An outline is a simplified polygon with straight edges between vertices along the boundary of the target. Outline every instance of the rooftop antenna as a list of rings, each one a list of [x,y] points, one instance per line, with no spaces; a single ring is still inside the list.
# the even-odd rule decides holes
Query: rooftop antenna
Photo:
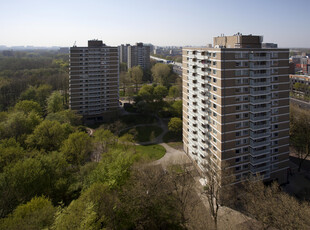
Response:
[[[76,47],[76,42],[75,40],[73,47]]]

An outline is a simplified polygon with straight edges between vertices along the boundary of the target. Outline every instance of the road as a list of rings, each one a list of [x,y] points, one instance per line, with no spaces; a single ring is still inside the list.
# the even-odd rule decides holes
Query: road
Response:
[[[298,105],[303,108],[310,109],[310,103],[308,102],[307,102],[297,99],[291,97],[290,99],[290,103],[291,102]]]

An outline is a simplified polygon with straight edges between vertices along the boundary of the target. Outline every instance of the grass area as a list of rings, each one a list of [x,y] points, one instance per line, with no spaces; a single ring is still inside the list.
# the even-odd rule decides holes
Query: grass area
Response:
[[[163,141],[171,147],[177,149],[181,150],[183,148],[182,137],[174,134],[175,133],[173,133],[169,131],[169,132],[166,133],[163,137]]]
[[[133,135],[136,142],[143,142],[152,141],[163,132],[162,128],[161,128],[157,126],[140,126],[142,127],[137,127],[129,129],[123,130],[120,134],[120,136],[124,135],[125,133],[129,133]]]
[[[161,158],[165,155],[166,151],[164,147],[160,145],[148,145],[142,146],[144,145],[140,145],[136,146],[136,160],[139,161],[153,161],[157,160]]]

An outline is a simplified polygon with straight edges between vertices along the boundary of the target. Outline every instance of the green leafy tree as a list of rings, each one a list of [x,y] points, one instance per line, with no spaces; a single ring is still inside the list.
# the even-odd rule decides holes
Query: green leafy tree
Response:
[[[34,112],[39,115],[42,116],[43,114],[42,108],[41,108],[40,104],[34,101],[26,100],[22,100],[24,101],[20,101],[14,106],[14,110],[17,111],[24,112],[25,114],[29,114],[30,112]]]
[[[154,97],[157,101],[161,101],[168,95],[168,91],[166,87],[161,85],[159,85],[155,87],[154,90]]]
[[[110,146],[114,146],[116,143],[117,139],[115,135],[109,130],[101,129],[97,129],[94,133],[94,138],[95,142],[99,144],[100,145],[100,149],[101,153],[108,151],[108,147]]]
[[[173,98],[174,100],[180,96],[180,92],[178,87],[176,86],[171,86],[169,89],[169,97]]]
[[[33,133],[34,134],[29,135],[26,141],[27,145],[38,149],[43,149],[47,151],[51,151],[58,150],[60,147],[62,143],[69,135],[72,131],[72,127],[68,124],[60,124],[59,122],[55,121],[50,121],[46,120],[36,127]]]
[[[45,119],[48,120],[53,121],[57,121],[60,123],[67,123],[72,125],[73,126],[77,126],[82,124],[82,115],[78,114],[77,111],[68,109],[69,110],[64,110],[59,112],[53,113],[49,113],[46,117]]]
[[[48,113],[54,113],[62,111],[64,109],[63,104],[63,97],[59,91],[55,91],[48,97],[47,102],[47,109]]]
[[[2,172],[4,167],[16,162],[22,159],[26,156],[26,154],[25,150],[21,147],[19,143],[14,140],[16,139],[11,138],[9,139],[4,139],[0,141],[0,153],[1,151],[0,158],[0,172]]]
[[[176,116],[180,118],[182,117],[182,100],[178,100],[180,101],[176,101],[172,104],[173,112],[175,115]]]
[[[154,97],[153,93],[154,89],[153,86],[147,85],[143,85],[139,91],[138,96],[140,96],[142,100],[143,100],[150,103],[151,102],[153,101]]]
[[[129,76],[132,82],[135,84],[136,92],[138,92],[138,85],[142,83],[143,75],[143,71],[141,67],[139,66],[135,66],[133,67],[128,70]]]
[[[162,85],[167,87],[169,84],[169,77],[171,70],[168,65],[161,63],[157,63],[156,65],[152,67],[151,72],[152,70],[152,74],[154,81]]]
[[[79,165],[84,164],[86,160],[90,157],[90,155],[92,148],[91,141],[89,135],[84,132],[76,132],[69,135],[68,139],[64,141],[61,148],[61,152],[63,152],[64,156],[68,162],[75,165]]]
[[[38,124],[39,125],[42,120],[42,118],[34,112],[30,112],[27,116],[25,113],[21,112],[11,112],[9,115],[8,119],[4,122],[1,123],[2,129],[2,133],[1,131],[2,138],[8,138],[13,137],[17,141],[21,142],[22,144],[25,140],[26,136],[31,133],[35,128]]]
[[[19,205],[7,218],[0,220],[0,229],[9,229],[13,230],[26,229],[44,229],[49,228],[52,224],[54,220],[54,216],[56,209],[52,204],[50,200],[44,197],[35,197],[25,204]]]
[[[177,117],[172,117],[174,118],[171,118],[168,124],[168,127],[169,131],[170,131],[178,135],[181,135],[182,133],[182,121],[181,119]]]
[[[121,72],[120,75],[120,84],[123,90],[124,94],[125,96],[127,91],[127,90],[130,85],[131,80],[128,73],[126,72]]]

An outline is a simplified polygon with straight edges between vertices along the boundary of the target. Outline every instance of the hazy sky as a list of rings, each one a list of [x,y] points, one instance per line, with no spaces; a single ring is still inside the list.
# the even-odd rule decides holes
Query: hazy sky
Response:
[[[19,45],[52,46],[72,46],[76,40],[77,46],[85,46],[88,39],[100,39],[109,45],[118,45],[122,43],[131,43],[140,42],[151,43],[155,45],[204,45],[212,42],[212,38],[221,34],[230,35],[236,33],[264,35],[264,42],[271,42],[278,43],[280,47],[310,47],[310,31],[309,26],[310,0],[180,0],[82,0],[18,0],[0,0],[0,45],[14,46]]]

